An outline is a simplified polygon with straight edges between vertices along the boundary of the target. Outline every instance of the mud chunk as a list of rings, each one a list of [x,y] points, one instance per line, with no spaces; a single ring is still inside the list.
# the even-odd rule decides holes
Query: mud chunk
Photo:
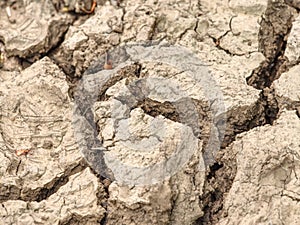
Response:
[[[225,207],[226,217],[219,222],[220,225],[227,224],[256,224],[260,223],[271,224],[285,223],[286,224],[296,224],[300,221],[299,194],[299,185],[300,161],[299,157],[300,149],[298,134],[300,130],[300,121],[295,112],[296,111],[285,111],[276,122],[273,126],[265,126],[254,129],[238,137],[237,141],[233,143],[232,148],[237,157],[237,173],[232,186],[225,200]]]
[[[8,56],[18,56],[23,58],[38,57],[48,51],[59,42],[60,39],[68,28],[69,24],[74,20],[70,15],[62,14],[57,14],[50,0],[46,0],[41,3],[34,1],[23,1],[24,4],[20,4],[17,8],[12,8],[11,14],[13,14],[15,18],[15,23],[11,23],[7,17],[1,17],[0,30],[0,39],[3,40],[6,50]],[[1,15],[5,15],[5,9],[1,7]]]

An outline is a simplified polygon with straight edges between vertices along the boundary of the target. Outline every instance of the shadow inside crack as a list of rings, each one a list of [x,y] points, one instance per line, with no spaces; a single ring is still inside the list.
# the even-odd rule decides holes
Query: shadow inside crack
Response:
[[[278,79],[282,73],[286,71],[288,66],[288,59],[284,55],[286,49],[288,36],[292,28],[292,23],[295,18],[296,14],[296,10],[284,3],[279,1],[269,1],[265,14],[260,23],[259,37],[259,49],[264,55],[266,59],[259,67],[255,69],[252,73],[247,79],[247,84],[261,90],[266,87],[270,87],[274,80]]]

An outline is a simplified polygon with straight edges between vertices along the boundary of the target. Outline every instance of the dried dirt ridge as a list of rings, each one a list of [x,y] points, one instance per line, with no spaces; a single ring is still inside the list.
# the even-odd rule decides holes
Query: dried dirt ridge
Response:
[[[10,5],[11,17],[0,16],[0,161],[0,224],[71,224],[177,225],[224,224],[262,224],[269,225],[300,224],[300,141],[298,137],[300,130],[300,27],[299,2],[291,0],[241,0],[219,1],[215,0],[191,1],[168,0],[164,1],[150,0],[98,1],[94,13],[87,15],[78,11],[78,1],[70,1],[69,12],[62,12],[64,1],[0,1],[0,14],[5,16]],[[187,65],[190,58],[182,56],[177,52],[172,53],[177,57],[176,65],[165,63],[165,56],[172,46],[183,46],[199,58],[198,66],[205,69],[216,85],[206,90],[217,88],[222,94],[222,102],[210,102],[198,81],[180,64]],[[146,168],[169,158],[176,151],[183,151],[182,157],[170,164],[177,171],[159,181],[159,170],[130,180],[130,173],[119,173],[113,170],[122,164],[129,167]],[[89,102],[78,101],[78,87],[93,77],[99,81],[95,100],[86,111]],[[85,120],[74,119],[74,110],[80,110],[87,120],[94,122],[95,133],[91,133]],[[82,149],[82,143],[86,144],[86,137],[96,136],[102,149],[95,149],[95,144]],[[103,70],[104,57],[106,50],[110,51],[113,70]],[[122,51],[131,43],[146,43],[155,41],[138,47],[134,54]],[[155,42],[162,50],[154,55],[146,54]],[[215,106],[223,106],[221,113],[214,111]],[[90,8],[90,1],[81,1],[85,7]],[[187,150],[193,152],[187,158]],[[131,63],[122,67],[124,61]]]

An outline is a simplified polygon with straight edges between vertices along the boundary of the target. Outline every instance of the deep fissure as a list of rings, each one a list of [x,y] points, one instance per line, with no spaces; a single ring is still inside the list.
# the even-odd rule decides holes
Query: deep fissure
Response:
[[[291,16],[285,19],[288,25],[286,29],[282,23],[284,34],[276,32],[272,38],[275,40],[271,46],[264,43],[264,39],[270,38],[268,32],[264,33],[264,31],[267,27],[271,29],[273,25],[272,23],[261,24],[259,42],[263,49],[261,49],[266,58],[266,60],[256,69],[252,72],[251,76],[247,78],[247,84],[256,88],[262,90],[257,105],[264,108],[261,114],[257,114],[253,120],[248,121],[244,124],[243,128],[234,126],[238,132],[234,132],[227,136],[228,142],[222,145],[221,152],[226,155],[225,149],[235,140],[236,135],[250,130],[255,127],[273,123],[277,119],[279,110],[273,89],[269,88],[274,80],[278,79],[283,72],[287,70],[286,61],[284,54],[287,43],[287,38],[291,30],[293,17],[291,12]],[[231,188],[236,172],[236,168],[231,168],[232,174],[226,173],[226,167],[233,167],[230,165],[235,165],[235,157],[225,163],[220,160],[210,166],[207,173],[203,197],[200,201],[204,206],[204,215],[197,220],[195,224],[200,225],[204,224],[208,225],[216,224],[222,216],[223,203],[225,195]],[[289,12],[288,6],[282,3],[269,1],[266,13],[266,21],[272,16],[274,12],[280,14],[280,10]],[[272,46],[275,50],[269,54],[266,48],[272,48]],[[223,176],[218,176],[215,174],[223,174]],[[224,139],[226,141],[226,135]]]

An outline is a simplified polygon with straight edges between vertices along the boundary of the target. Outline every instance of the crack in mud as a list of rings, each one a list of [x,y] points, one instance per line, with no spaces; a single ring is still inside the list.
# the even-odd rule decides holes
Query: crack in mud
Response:
[[[36,196],[31,196],[32,193],[29,193],[30,195],[22,197],[21,201],[22,200],[27,201],[35,201],[39,202],[46,199],[55,193],[64,185],[69,181],[69,177],[84,170],[87,166],[84,160],[80,160],[82,161],[80,163],[73,167],[69,167],[66,171],[64,171],[63,175],[57,178],[52,181],[47,185],[46,185],[42,188],[36,193]]]
[[[87,166],[84,160],[81,160],[81,162],[73,167],[69,167],[66,171],[63,172],[63,175],[52,180],[52,181],[40,188],[33,190],[22,189],[22,181],[18,182],[20,183],[20,187],[14,186],[16,185],[4,186],[0,186],[1,193],[1,200],[0,202],[4,202],[8,200],[14,200],[31,201],[35,201],[39,202],[46,199],[55,193],[64,185],[68,182],[70,176],[84,170]]]
[[[246,53],[233,53],[229,50],[221,46],[221,42],[222,38],[224,38],[228,33],[232,33],[233,36],[239,36],[240,34],[240,32],[236,33],[233,32],[232,25],[232,20],[237,16],[233,16],[230,18],[229,25],[229,30],[225,31],[221,36],[217,37],[218,38],[212,36],[208,34],[208,37],[212,39],[215,45],[218,49],[223,51],[227,54],[231,56],[242,56],[251,54],[255,52],[256,51],[250,51]],[[196,30],[197,26],[197,24],[195,28],[194,30]]]
[[[199,225],[206,224],[210,225],[215,224],[219,221],[222,216],[226,216],[222,210],[225,198],[225,194],[230,190],[236,173],[236,160],[230,151],[230,145],[235,139],[238,134],[248,131],[258,126],[262,126],[268,124],[272,124],[278,118],[279,106],[274,93],[274,89],[270,87],[274,80],[278,79],[282,73],[287,70],[287,60],[284,56],[287,42],[287,38],[291,30],[294,17],[292,9],[284,3],[280,2],[269,1],[268,6],[261,24],[259,36],[259,41],[261,50],[267,59],[257,68],[252,72],[251,76],[247,78],[247,84],[261,90],[260,97],[255,106],[256,110],[252,111],[255,114],[251,120],[245,121],[241,124],[235,123],[239,121],[234,118],[233,123],[228,122],[227,124],[230,128],[226,132],[218,160],[208,170],[204,190],[204,197],[199,201],[204,203],[204,215],[195,222]],[[212,38],[219,49],[219,39]]]
[[[287,70],[287,65],[288,60],[284,55],[287,43],[287,39],[290,32],[292,28],[292,23],[294,19],[295,13],[293,9],[287,5],[279,1],[271,3],[269,1],[268,6],[260,25],[259,37],[260,51],[265,55],[266,59],[259,67],[252,72],[251,76],[247,77],[247,84],[261,90],[266,87],[270,87],[274,80],[278,79],[282,73]]]
[[[241,120],[233,116],[239,109],[229,114],[228,128],[222,145],[221,150],[216,162],[210,166],[207,174],[203,197],[199,200],[203,206],[204,215],[197,220],[195,224],[216,224],[223,215],[223,206],[225,195],[230,189],[236,173],[236,167],[235,156],[230,154],[230,145],[234,142],[237,135],[248,131],[256,127],[271,124],[277,119],[279,110],[278,102],[275,97],[274,90],[270,87],[274,80],[278,79],[282,73],[286,71],[290,65],[288,61],[284,56],[287,43],[287,38],[291,30],[294,17],[289,5],[299,11],[300,7],[296,1],[290,0],[285,0],[286,4],[279,2],[273,2],[269,1],[265,16],[262,21],[259,37],[260,49],[267,59],[257,68],[252,73],[247,79],[248,84],[262,91],[258,100],[254,106],[249,107],[247,113],[251,115],[251,119]],[[22,189],[16,186],[6,187],[9,191],[9,195],[1,196],[1,200],[14,200],[13,196],[18,196],[16,199],[27,201],[35,201],[39,202],[47,198],[58,191],[57,190],[68,182],[70,176],[83,170],[88,166],[82,163],[70,169],[70,171],[64,171],[64,175],[53,180],[48,184],[38,190],[22,195]],[[147,114],[154,117],[161,115],[175,122],[182,122],[174,104],[170,102],[160,102],[147,98],[138,102],[135,107],[140,107]],[[69,87],[69,95],[73,98],[73,90],[76,86],[80,78],[74,76],[72,69],[67,71],[61,66],[54,54],[60,47],[71,24],[63,33],[58,42],[48,51],[37,58],[27,57],[19,60],[24,64],[23,68],[29,66],[32,62],[41,58],[47,55],[65,72]],[[137,64],[130,68],[120,71],[120,74],[106,84],[99,97],[99,101],[105,101],[107,97],[106,92],[108,88],[112,86],[125,77],[139,77],[141,72],[141,65]],[[103,225],[107,223],[108,212],[109,186],[111,182],[102,177],[98,177],[104,186],[105,192],[103,197],[103,191],[99,190],[97,194],[98,202],[106,211],[105,216],[98,222]],[[213,40],[217,48],[232,56],[236,55],[241,56],[246,54],[235,54],[220,46],[220,40],[231,31],[232,33],[231,24],[232,17],[229,24],[230,30],[225,32],[221,37],[215,38],[210,36]],[[59,224],[68,224],[81,223],[87,219],[77,214],[73,214],[64,221]],[[156,18],[150,33],[150,40],[156,35],[156,27],[158,22],[158,18]],[[298,109],[297,114],[300,119],[300,106],[294,106]],[[125,8],[123,8],[123,15],[121,21],[123,22],[125,14]],[[279,17],[281,21],[275,21]],[[0,186],[0,191],[4,188]],[[100,64],[101,70],[103,65]],[[96,70],[100,68],[93,68]]]
[[[102,206],[105,210],[104,216],[99,223],[101,225],[106,225],[107,223],[108,212],[108,208],[109,190],[108,190],[110,183],[111,185],[111,181],[106,178],[104,178],[100,176],[95,173],[96,176],[99,177],[100,181],[103,185],[104,189],[104,192],[101,190],[99,190],[97,194],[98,204]],[[104,195],[102,194],[104,193]]]

